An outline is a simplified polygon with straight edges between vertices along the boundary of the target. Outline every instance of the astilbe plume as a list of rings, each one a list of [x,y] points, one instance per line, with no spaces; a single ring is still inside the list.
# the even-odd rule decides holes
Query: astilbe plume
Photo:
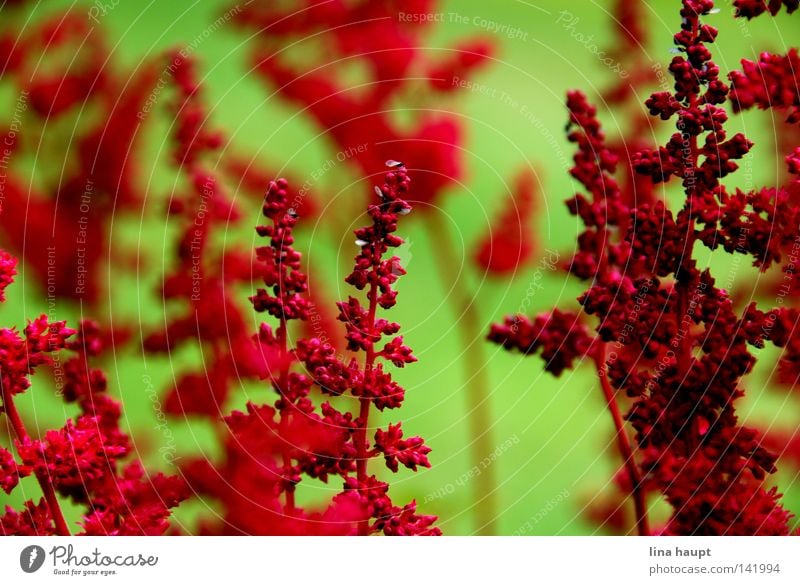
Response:
[[[297,0],[283,3],[249,4],[235,11],[232,21],[252,36],[251,61],[255,74],[269,85],[270,96],[280,96],[309,117],[344,165],[365,181],[384,160],[393,156],[403,161],[414,174],[418,221],[426,221],[429,232],[437,234],[436,252],[437,274],[452,306],[464,357],[462,361],[472,464],[477,465],[494,451],[489,401],[491,389],[482,338],[483,325],[476,292],[456,267],[462,264],[457,244],[439,211],[446,193],[456,191],[467,173],[464,144],[465,125],[455,113],[455,105],[443,108],[442,104],[493,58],[498,43],[483,35],[473,35],[438,50],[427,49],[433,28],[426,16],[441,9],[436,0],[324,2]],[[468,257],[479,270],[509,278],[532,254],[533,238],[523,235],[495,240],[491,254],[480,251],[483,241],[471,245]],[[475,519],[478,532],[488,534],[496,532],[496,482],[492,466],[475,478]],[[520,210],[519,223],[527,222],[532,212],[522,190],[523,199],[508,204]],[[337,217],[326,217],[329,226]],[[336,209],[348,208],[346,201]]]
[[[593,137],[599,126],[583,136],[580,132],[571,135],[570,140],[578,142],[590,140],[590,145],[581,147],[588,152],[601,147],[609,160],[614,160],[614,182],[608,185],[609,193],[602,194],[604,182],[600,180],[591,191],[593,201],[588,203],[582,194],[568,202],[570,212],[588,220],[587,231],[579,237],[585,243],[597,237],[596,233],[605,224],[604,196],[617,199],[628,208],[655,204],[656,198],[656,184],[635,171],[633,158],[638,151],[650,147],[656,124],[638,97],[656,83],[663,86],[666,72],[661,64],[653,61],[648,49],[650,30],[647,21],[649,7],[640,0],[617,0],[611,15],[616,34],[605,51],[618,60],[621,70],[600,92],[605,105],[610,108],[625,130],[614,136],[601,135]],[[612,529],[621,527],[627,519],[627,509],[623,502],[631,495],[630,469],[625,470],[629,447],[621,442],[622,467],[601,493],[587,487],[587,504],[582,509],[592,522]],[[607,225],[606,235],[618,241],[627,229],[627,219],[612,211],[616,225]],[[608,403],[616,421],[629,405],[626,397],[616,396],[616,405]],[[580,274],[582,256],[578,253],[562,267]],[[572,170],[573,177],[580,181],[593,180],[586,177],[580,166]],[[616,425],[617,442],[622,438]]]
[[[753,145],[741,134],[727,136],[725,102],[738,103],[720,77],[708,46],[714,42],[718,30],[702,21],[713,9],[712,0],[682,0],[681,30],[673,37],[679,52],[668,67],[674,81],[674,91],[655,92],[645,103],[652,115],[666,121],[675,118],[677,130],[663,147],[636,150],[630,160],[635,171],[654,186],[679,179],[684,202],[675,213],[666,200],[638,202],[623,192],[614,177],[620,158],[608,148],[594,109],[580,92],[571,92],[566,103],[570,112],[569,139],[579,146],[571,173],[591,196],[576,195],[567,206],[586,226],[568,270],[591,285],[579,299],[583,314],[555,312],[531,320],[520,315],[492,328],[489,338],[508,347],[528,353],[543,352],[547,369],[556,374],[585,358],[595,363],[606,402],[614,420],[619,448],[626,466],[618,482],[634,499],[637,528],[641,534],[650,534],[646,494],[659,492],[673,509],[670,519],[656,531],[661,534],[750,535],[788,535],[790,514],[781,507],[776,489],[765,487],[765,476],[775,471],[775,456],[762,447],[757,432],[739,424],[734,405],[745,394],[739,382],[756,364],[751,347],[762,347],[767,340],[785,349],[783,360],[791,359],[797,311],[781,307],[760,310],[754,302],[737,312],[728,292],[717,287],[709,269],[701,270],[694,256],[695,244],[750,256],[762,273],[780,265],[799,236],[796,207],[790,204],[782,187],[730,193],[720,180],[738,169],[735,161],[747,155]],[[622,392],[634,401],[623,419],[619,405]],[[595,335],[588,333],[589,315],[596,319]],[[628,426],[633,429],[637,450],[630,445]]]
[[[0,488],[10,495],[21,479],[32,474],[38,481],[44,497],[38,502],[27,500],[21,512],[7,506],[0,520],[0,532],[4,535],[68,535],[71,531],[61,510],[59,495],[84,509],[80,522],[84,535],[159,535],[166,531],[171,510],[188,496],[185,482],[179,476],[147,475],[139,460],[130,460],[131,449],[130,438],[119,428],[121,405],[106,394],[107,382],[103,372],[90,366],[89,358],[103,350],[100,332],[95,324],[84,321],[78,331],[68,328],[64,321],[50,322],[44,315],[28,323],[21,336],[15,329],[0,328],[0,389],[3,403],[0,410],[12,435],[17,458],[7,449],[0,446]],[[80,413],[59,429],[48,430],[38,439],[29,434],[22,415],[14,403],[15,396],[31,389],[30,376],[40,368],[54,364],[54,354],[67,349],[76,355],[63,362],[64,380],[62,395],[66,402],[78,404]],[[0,268],[3,289],[13,279],[15,262],[3,250]]]
[[[278,326],[262,323],[255,340],[268,368],[264,375],[279,398],[271,405],[247,404],[246,412],[235,411],[225,418],[227,437],[223,456],[219,463],[197,458],[184,467],[191,486],[200,493],[218,499],[222,505],[221,521],[205,521],[201,531],[214,534],[342,534],[431,535],[440,533],[433,525],[436,518],[417,514],[415,502],[398,507],[389,498],[389,485],[368,472],[368,461],[382,457],[390,470],[397,473],[400,464],[416,472],[419,466],[429,467],[428,448],[420,437],[404,438],[401,422],[370,434],[370,411],[399,408],[405,391],[394,380],[386,364],[401,367],[416,360],[398,333],[400,326],[377,316],[377,310],[394,307],[397,293],[392,286],[403,272],[397,257],[385,258],[388,251],[404,242],[396,234],[398,218],[412,209],[406,200],[410,181],[404,165],[393,162],[381,188],[375,187],[379,200],[368,207],[372,225],[355,231],[361,251],[346,282],[366,293],[366,307],[354,296],[339,304],[339,320],[345,324],[348,357],[337,354],[333,346],[316,338],[300,338],[291,343],[292,324],[309,320],[306,274],[301,271],[301,254],[295,249],[293,231],[298,219],[285,179],[270,184],[262,210],[269,223],[256,229],[270,243],[255,250],[262,265],[264,286],[250,298],[256,311],[270,314]],[[315,479],[325,483],[340,482],[342,490],[317,510],[305,509],[297,504],[295,494],[299,483]],[[336,406],[355,398],[356,412]]]

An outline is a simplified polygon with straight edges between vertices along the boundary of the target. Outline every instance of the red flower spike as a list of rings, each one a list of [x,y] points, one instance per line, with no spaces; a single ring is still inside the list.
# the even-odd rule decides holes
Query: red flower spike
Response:
[[[174,266],[164,277],[158,296],[181,308],[170,314],[163,329],[150,332],[144,339],[144,349],[149,352],[165,352],[196,343],[206,357],[206,366],[198,364],[180,373],[177,386],[167,389],[165,410],[174,415],[192,414],[217,421],[233,388],[239,385],[244,378],[254,380],[264,375],[266,355],[245,325],[245,312],[233,294],[237,283],[249,283],[254,275],[264,276],[263,268],[250,254],[230,253],[219,249],[213,236],[219,225],[227,227],[240,219],[240,214],[221,177],[208,169],[219,162],[213,157],[225,139],[221,133],[211,128],[202,86],[199,82],[196,61],[177,50],[167,53],[169,72],[175,92],[169,103],[170,114],[174,116],[171,161],[180,173],[185,193],[171,197],[169,209],[179,230],[174,249]],[[207,366],[213,369],[212,375],[207,377]]]
[[[191,487],[199,493],[213,497],[222,502],[224,522],[204,524],[204,534],[369,534],[382,531],[387,534],[438,534],[431,517],[415,515],[415,506],[395,507],[388,494],[388,485],[367,474],[367,461],[383,454],[390,468],[429,466],[428,449],[419,437],[403,439],[399,426],[377,432],[374,445],[366,435],[370,407],[399,408],[404,392],[377,358],[402,366],[416,360],[397,334],[400,325],[376,316],[377,308],[393,306],[396,296],[393,285],[404,272],[395,256],[385,260],[386,251],[403,243],[395,234],[399,218],[412,209],[404,199],[410,183],[404,165],[392,161],[383,186],[377,188],[378,200],[368,210],[373,225],[355,231],[360,251],[347,281],[357,289],[366,290],[367,306],[353,296],[337,305],[350,351],[365,353],[364,362],[339,356],[332,345],[318,338],[300,338],[290,347],[289,321],[308,322],[312,317],[305,275],[301,268],[301,255],[293,247],[293,231],[298,219],[286,180],[280,179],[270,183],[262,210],[269,223],[257,228],[257,233],[270,241],[256,250],[265,285],[251,299],[255,310],[269,314],[278,322],[275,328],[263,322],[256,337],[262,373],[278,397],[273,406],[248,403],[246,412],[234,412],[225,418],[227,440],[220,462],[194,460],[182,467]],[[307,478],[343,483],[343,491],[322,507],[309,511],[298,506],[294,493]],[[346,394],[357,397],[360,405],[358,416],[336,409],[336,397]],[[311,396],[315,388],[334,399],[317,407]],[[383,338],[391,336],[379,351]]]
[[[43,441],[24,441],[17,444],[17,450],[23,463],[32,468],[35,472],[51,479],[56,489],[64,496],[70,496],[79,501],[83,501],[96,482],[116,469],[116,460],[125,456],[129,449],[127,441],[119,443],[120,437],[107,437],[103,435],[96,418],[82,415],[74,424],[70,419],[60,431],[48,431]]]
[[[616,182],[617,155],[607,147],[593,107],[577,91],[568,94],[569,138],[579,146],[571,173],[588,191],[567,201],[570,211],[586,224],[569,271],[592,284],[579,300],[587,314],[598,319],[594,341],[575,316],[557,311],[531,320],[521,316],[492,327],[489,339],[527,354],[541,350],[550,371],[557,375],[583,355],[593,359],[615,428],[627,478],[619,488],[633,499],[638,533],[651,534],[647,513],[647,495],[659,493],[674,510],[660,533],[674,535],[788,535],[790,514],[781,506],[778,492],[763,485],[767,474],[775,473],[775,456],[762,447],[754,430],[740,426],[734,407],[745,391],[739,385],[756,363],[749,347],[762,347],[767,339],[783,349],[783,372],[800,372],[795,331],[798,310],[786,306],[766,313],[751,303],[739,314],[726,291],[717,288],[709,271],[698,271],[693,251],[696,243],[750,256],[762,272],[778,266],[800,236],[796,211],[790,203],[790,193],[781,187],[729,193],[720,180],[737,170],[736,161],[749,153],[753,144],[740,134],[727,137],[725,103],[733,103],[735,110],[753,107],[796,108],[796,87],[783,92],[784,59],[763,55],[759,64],[745,63],[743,72],[732,74],[733,91],[721,82],[709,48],[718,31],[702,21],[715,5],[711,0],[682,0],[680,31],[673,38],[678,51],[668,68],[674,82],[673,91],[655,92],[645,104],[653,117],[674,123],[677,130],[662,147],[637,149],[628,159],[642,182]],[[676,210],[659,200],[637,201],[637,194],[622,191],[645,184],[645,192],[674,177],[681,181],[684,199]],[[619,390],[635,400],[625,416],[621,416]],[[741,13],[754,15],[754,3],[736,2]],[[630,446],[629,427],[635,431],[636,451]],[[788,171],[795,171],[794,155],[787,157]],[[779,79],[761,86],[764,77]],[[769,10],[776,12],[781,3],[772,3]]]
[[[146,478],[143,468],[137,461],[125,467],[120,477],[115,479],[112,485],[107,486],[102,496],[94,498],[92,510],[81,522],[84,529],[82,535],[93,536],[135,536],[140,535],[159,536],[164,534],[169,527],[170,509],[176,506],[190,495],[186,483],[182,478],[159,474]]]

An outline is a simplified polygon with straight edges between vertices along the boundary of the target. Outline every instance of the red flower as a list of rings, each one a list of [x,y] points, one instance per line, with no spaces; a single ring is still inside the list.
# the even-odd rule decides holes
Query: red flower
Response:
[[[0,250],[0,302],[5,302],[5,290],[13,281],[16,274],[16,266],[17,262],[15,258],[3,250]]]
[[[376,450],[383,454],[387,465],[392,472],[397,472],[399,463],[416,472],[418,466],[430,467],[430,463],[426,455],[432,450],[425,445],[423,439],[419,437],[404,439],[400,422],[396,425],[389,425],[388,430],[377,429],[375,436],[375,442]]]
[[[87,492],[91,490],[97,481],[116,469],[116,460],[126,456],[129,448],[126,442],[120,442],[120,437],[104,437],[96,418],[82,415],[75,424],[70,419],[60,431],[48,431],[43,441],[32,441],[24,439],[17,444],[17,450],[23,463],[32,468],[37,475],[43,475],[51,479],[55,488],[64,496],[70,496],[80,501],[85,499]]]
[[[106,394],[107,381],[102,371],[92,368],[88,358],[102,352],[103,340],[97,324],[85,321],[77,333],[62,322],[51,323],[43,316],[27,324],[24,340],[15,330],[0,329],[1,410],[16,438],[14,442],[19,461],[6,449],[0,447],[0,487],[9,494],[14,490],[20,477],[34,473],[45,497],[38,503],[26,502],[24,511],[19,513],[7,506],[5,516],[0,518],[0,531],[5,535],[66,535],[71,533],[62,513],[57,493],[86,508],[82,521],[88,534],[162,534],[167,528],[171,510],[188,496],[183,479],[158,475],[151,483],[134,486],[133,480],[141,480],[144,472],[137,461],[129,463],[120,478],[119,467],[130,452],[130,438],[119,428],[121,406]],[[13,398],[30,387],[29,377],[39,366],[59,363],[63,372],[63,396],[66,402],[76,402],[81,412],[74,420],[69,419],[61,429],[46,431],[42,440],[31,439]],[[69,349],[77,354],[67,360],[55,362],[50,354]],[[8,258],[4,252],[0,252],[0,258]]]
[[[765,52],[760,55],[758,62],[742,60],[742,71],[732,71],[729,76],[731,81],[731,97],[735,111],[746,110],[755,107],[762,109],[772,108],[789,110],[789,122],[800,122],[800,57],[796,48],[792,48],[785,56],[775,55]],[[794,1],[795,9],[798,3]]]
[[[790,14],[796,10],[800,4],[800,0],[734,0],[733,4],[737,11],[737,16],[745,17],[749,19],[760,15],[767,11],[772,15],[776,15],[780,10],[782,6],[786,6],[786,11]]]
[[[695,243],[748,255],[763,272],[773,267],[800,236],[796,212],[786,191],[772,187],[730,194],[720,180],[737,169],[735,161],[745,156],[753,145],[742,134],[727,137],[725,104],[730,98],[738,109],[754,103],[771,107],[794,107],[792,94],[780,91],[780,82],[766,85],[782,97],[778,100],[747,86],[760,74],[781,76],[780,72],[749,68],[753,75],[732,76],[736,93],[730,97],[708,48],[718,31],[702,21],[713,8],[712,0],[683,0],[681,29],[673,38],[679,52],[669,64],[675,91],[654,93],[646,103],[651,115],[664,121],[675,120],[676,131],[662,147],[639,149],[630,158],[631,167],[652,185],[678,178],[683,186],[683,200],[675,211],[664,201],[637,201],[636,193],[629,193],[614,178],[619,157],[607,146],[594,109],[581,93],[571,92],[566,103],[570,112],[569,139],[579,146],[571,172],[591,196],[577,195],[566,204],[586,224],[569,270],[592,285],[579,299],[586,313],[597,318],[597,338],[592,342],[576,316],[557,311],[534,319],[512,318],[492,328],[489,339],[527,354],[541,350],[550,371],[557,375],[583,355],[592,356],[615,428],[627,478],[621,488],[633,496],[638,532],[649,535],[646,500],[649,493],[658,491],[674,510],[662,534],[737,535],[788,534],[789,513],[781,507],[777,490],[764,487],[764,477],[775,470],[775,457],[761,446],[755,431],[739,424],[734,407],[745,391],[739,386],[756,362],[749,346],[762,347],[767,338],[787,350],[784,363],[800,363],[793,358],[795,311],[782,308],[765,314],[752,303],[738,314],[727,292],[716,287],[712,274],[696,268]],[[621,389],[635,400],[623,420],[619,406]],[[635,432],[637,452],[630,445],[625,420]]]
[[[195,459],[183,467],[192,489],[222,501],[224,522],[203,524],[203,533],[242,534],[367,534],[382,531],[386,534],[437,534],[432,517],[416,516],[414,503],[401,508],[392,505],[387,485],[368,473],[368,461],[383,454],[387,466],[396,473],[401,463],[410,469],[429,466],[427,447],[419,436],[403,440],[399,425],[376,431],[374,445],[367,437],[369,410],[374,405],[379,409],[400,407],[404,392],[381,361],[400,367],[416,360],[397,334],[400,325],[376,316],[378,307],[391,308],[397,300],[393,285],[403,272],[396,257],[384,258],[388,250],[403,243],[395,234],[399,218],[412,209],[404,199],[410,182],[403,164],[393,162],[382,187],[375,189],[379,199],[368,209],[373,224],[355,231],[360,251],[353,271],[345,280],[359,290],[366,290],[367,307],[354,297],[338,305],[350,351],[365,353],[364,362],[338,355],[333,346],[317,338],[299,339],[290,346],[289,326],[292,321],[305,322],[311,318],[306,276],[301,269],[301,255],[294,247],[293,231],[298,219],[285,179],[271,182],[264,201],[263,214],[270,222],[256,229],[270,243],[257,249],[264,284],[251,299],[256,311],[271,314],[278,327],[262,324],[256,339],[266,367],[262,371],[278,397],[273,406],[248,403],[246,412],[235,411],[225,418],[226,436],[224,455],[217,464]],[[343,491],[315,510],[300,508],[294,494],[306,478],[343,482]],[[336,400],[316,405],[311,393],[317,391],[334,398],[347,394],[359,399],[359,416],[335,408]]]
[[[25,465],[19,466],[10,452],[0,446],[0,487],[6,494],[10,494],[18,484],[20,478],[30,474],[30,468]]]
[[[593,343],[587,328],[576,314],[563,312],[556,309],[551,313],[537,316],[533,321],[523,316],[507,317],[503,325],[493,324],[488,339],[508,349],[515,349],[525,354],[534,354],[541,350],[541,354],[546,363],[545,369],[556,376],[560,375],[564,369],[573,367],[574,360],[583,358]]]
[[[4,536],[36,536],[51,535],[55,533],[54,523],[48,506],[43,497],[37,505],[31,500],[26,501],[22,512],[18,512],[9,506],[5,506],[5,514],[0,517],[0,533]]]

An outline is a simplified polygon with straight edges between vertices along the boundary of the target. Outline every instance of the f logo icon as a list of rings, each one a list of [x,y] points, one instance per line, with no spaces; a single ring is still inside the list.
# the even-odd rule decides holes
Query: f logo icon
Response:
[[[20,555],[20,565],[22,570],[27,573],[33,573],[40,569],[45,560],[45,552],[43,548],[37,545],[30,545],[23,549]]]

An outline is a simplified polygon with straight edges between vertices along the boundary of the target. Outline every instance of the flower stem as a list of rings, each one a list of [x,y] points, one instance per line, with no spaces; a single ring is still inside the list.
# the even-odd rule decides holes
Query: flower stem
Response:
[[[44,472],[36,472],[36,477],[40,486],[49,509],[55,525],[56,534],[62,536],[70,536],[71,534],[65,520],[53,486]],[[8,417],[15,434],[17,438],[20,442],[24,442],[29,439],[29,435],[14,403],[11,393],[6,391],[5,386],[1,384],[2,388],[3,408]]]
[[[356,447],[357,467],[357,477],[359,486],[363,486],[367,480],[368,464],[368,457],[367,434],[371,402],[370,398],[361,396],[359,400],[359,410],[358,427],[354,438]],[[369,311],[366,327],[368,331],[373,332],[377,307],[377,285],[373,279],[368,293]],[[370,375],[374,367],[375,355],[374,347],[371,343],[367,348],[364,371],[365,378]],[[359,535],[369,535],[369,520],[365,519],[359,523]]]
[[[450,297],[458,315],[458,323],[464,355],[461,360],[464,370],[467,407],[467,420],[471,442],[471,456],[473,465],[481,470],[481,462],[491,455],[493,448],[491,432],[491,417],[488,400],[490,387],[486,360],[482,344],[485,335],[482,329],[474,295],[469,294],[457,268],[460,264],[456,250],[439,213],[425,213],[429,226],[429,233],[439,235],[437,251],[433,256],[438,262],[438,272],[445,287],[452,287]],[[496,534],[496,482],[493,469],[490,465],[475,477],[475,516],[477,524],[477,534],[486,535]]]
[[[282,441],[286,441],[286,436],[288,431],[290,410],[293,405],[289,403],[286,393],[288,381],[288,366],[282,365],[279,377],[277,384],[283,407],[280,409],[279,426]],[[285,317],[280,317],[280,325],[277,331],[277,337],[280,344],[282,353],[281,358],[281,364],[286,363],[285,357],[287,353],[287,327]],[[285,513],[292,514],[295,509],[295,501],[294,486],[292,485],[285,490]],[[291,460],[284,449],[282,460],[284,468],[284,473],[290,472],[291,468]],[[288,478],[284,477],[284,482],[288,485]]]
[[[607,376],[603,370],[605,359],[605,344],[601,344],[600,351],[595,352],[595,362],[600,380],[603,393],[614,423],[618,447],[632,486],[631,491],[634,504],[637,530],[640,536],[649,536],[650,533],[645,495],[643,490],[642,479],[633,455],[633,452],[616,399],[614,390],[609,383]]]

